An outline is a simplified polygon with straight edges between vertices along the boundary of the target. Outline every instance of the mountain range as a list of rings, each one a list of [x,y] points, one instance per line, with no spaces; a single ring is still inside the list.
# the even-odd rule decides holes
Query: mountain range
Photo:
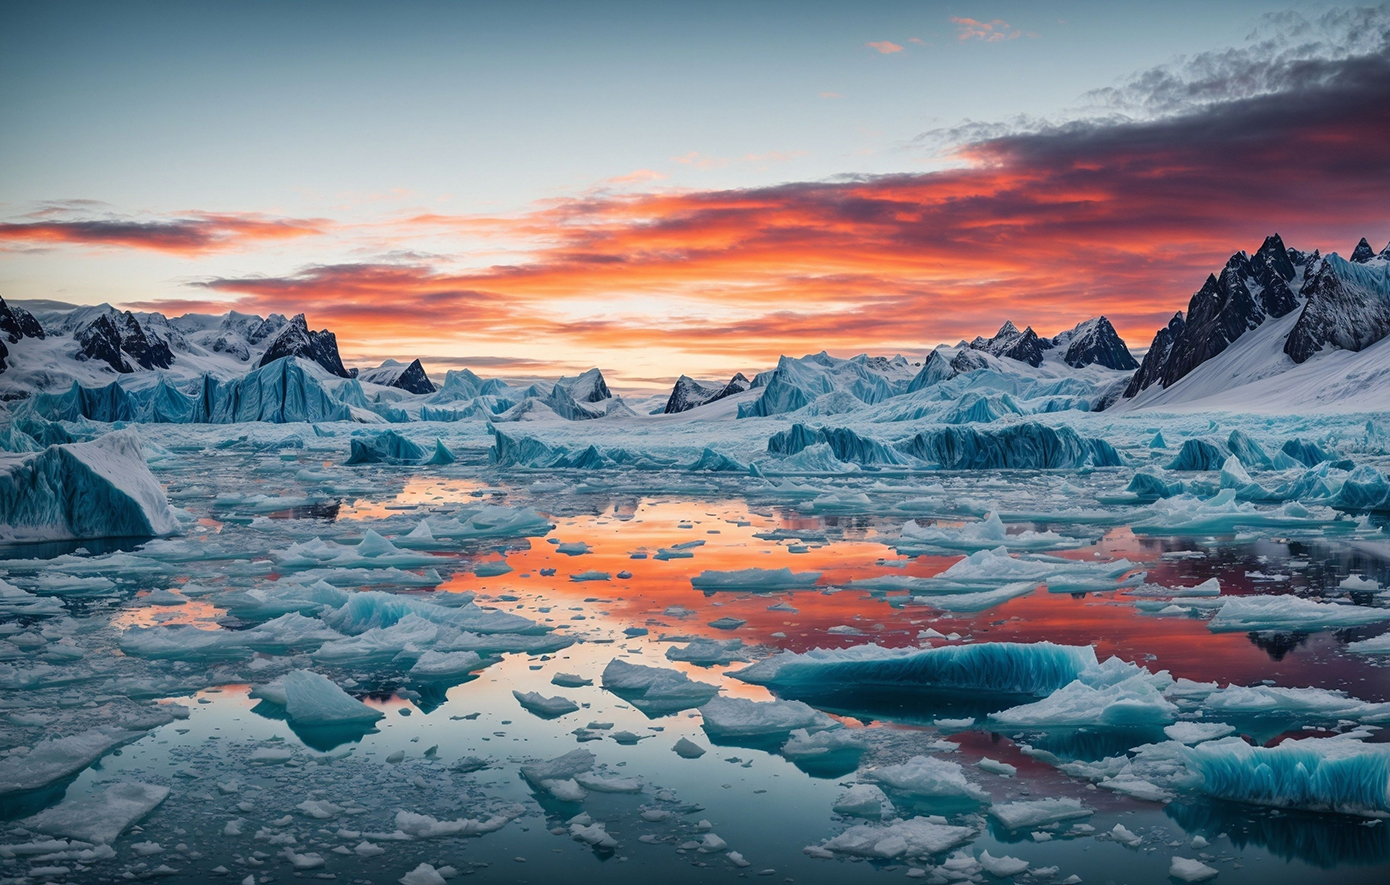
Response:
[[[885,421],[924,417],[976,421],[1033,411],[1209,407],[1281,410],[1320,407],[1390,409],[1390,245],[1377,253],[1363,237],[1348,258],[1290,248],[1274,233],[1252,253],[1236,251],[1155,334],[1140,363],[1104,315],[1049,337],[1006,321],[993,336],[935,348],[916,364],[901,356],[836,358],[824,352],[800,358],[782,357],[776,367],[748,379],[742,372],[725,382],[680,375],[668,396],[628,402],[612,394],[599,370],[521,388],[465,370],[449,372],[438,386],[418,359],[359,369],[344,367],[334,332],[311,329],[304,315],[191,314],[171,318],[158,313],[33,302],[0,303],[0,399],[13,401],[76,390],[77,401],[105,401],[87,392],[118,384],[132,414],[214,415],[213,404],[169,406],[170,399],[206,397],[209,386],[234,384],[286,359],[305,370],[297,374],[359,420],[388,421],[487,419],[493,422],[608,419],[651,415],[743,418],[790,414],[825,415],[867,409]],[[163,398],[160,408],[138,403]]]

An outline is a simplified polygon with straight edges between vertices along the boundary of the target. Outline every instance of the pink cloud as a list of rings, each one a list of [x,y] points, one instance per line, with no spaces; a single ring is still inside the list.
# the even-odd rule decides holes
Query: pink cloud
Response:
[[[903,46],[887,40],[879,41],[868,42],[866,45],[881,54],[891,54],[903,52]]]

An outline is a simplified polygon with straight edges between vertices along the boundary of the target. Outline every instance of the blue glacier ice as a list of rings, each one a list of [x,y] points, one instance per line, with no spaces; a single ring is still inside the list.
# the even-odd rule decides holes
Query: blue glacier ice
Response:
[[[423,462],[426,458],[426,451],[415,443],[395,431],[387,430],[368,438],[352,438],[350,456],[346,462],[349,465],[382,463],[387,464],[411,464]]]
[[[1211,471],[1220,470],[1228,455],[1222,448],[1206,440],[1195,438],[1186,440],[1177,456],[1166,466],[1168,470],[1191,471]]]
[[[1214,740],[1183,748],[1187,767],[1201,776],[1200,790],[1208,795],[1226,800],[1266,806],[1390,818],[1390,744],[1369,744],[1347,737],[1288,739],[1273,747],[1255,747],[1236,737]]]
[[[1092,647],[1057,645],[1049,642],[1029,643],[1004,642],[951,646],[929,649],[886,649],[871,644],[842,649],[817,649],[803,653],[782,652],[732,674],[743,681],[775,687],[800,688],[829,685],[899,686],[912,688],[1034,695],[1047,695],[1076,679],[1084,671],[1098,665]]]
[[[0,456],[0,539],[18,541],[160,536],[174,534],[179,528],[162,487],[151,473],[142,454],[140,440],[132,430],[114,431],[91,442],[54,445],[40,451]]]
[[[1112,445],[1102,439],[1082,437],[1068,426],[1053,427],[1036,422],[1024,422],[997,428],[979,428],[967,426],[943,427],[925,431],[897,444],[896,449],[920,460],[950,470],[1025,469],[1051,469],[1120,466],[1125,462]]]
[[[1368,465],[1362,465],[1357,467],[1347,476],[1330,504],[1337,509],[1351,511],[1372,511],[1383,512],[1390,511],[1390,480],[1376,468]]]
[[[76,421],[83,418],[101,422],[196,423],[226,424],[248,422],[284,423],[353,420],[351,408],[332,394],[295,357],[284,357],[227,382],[206,374],[195,382],[192,392],[182,391],[162,379],[149,389],[129,391],[117,381],[100,388],[82,388],[76,381],[68,391],[60,394],[38,393],[21,406],[25,414],[53,420]]]

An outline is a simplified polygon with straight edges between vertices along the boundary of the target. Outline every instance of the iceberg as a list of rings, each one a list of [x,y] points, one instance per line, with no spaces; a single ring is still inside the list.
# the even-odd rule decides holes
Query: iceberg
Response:
[[[892,815],[893,807],[880,787],[871,784],[857,784],[848,788],[832,805],[832,812],[841,815],[873,819],[877,820]]]
[[[815,732],[837,728],[841,725],[830,717],[799,701],[775,701],[760,702],[744,698],[715,697],[699,708],[705,732],[713,739],[760,738],[778,736],[789,736],[792,731],[799,729]]]
[[[692,663],[703,666],[726,665],[735,661],[749,661],[743,649],[743,643],[741,639],[729,640],[693,640],[684,647],[674,646],[668,648],[664,654],[668,660]]]
[[[718,686],[693,680],[681,672],[675,670],[637,665],[615,658],[605,668],[602,674],[602,687],[617,695],[648,715],[663,715],[697,707],[710,701],[719,691]]]
[[[24,826],[37,832],[102,845],[110,844],[122,833],[147,815],[163,802],[170,792],[168,787],[142,783],[122,782],[109,786],[102,792],[76,798],[68,798],[59,804],[23,821]]]
[[[916,798],[947,800],[965,800],[975,802],[989,802],[989,793],[966,779],[963,768],[957,763],[928,756],[915,756],[903,763],[879,767],[862,772],[860,778],[877,784],[893,793]]]
[[[1207,500],[1184,494],[1152,503],[1130,527],[1137,534],[1161,535],[1166,534],[1231,534],[1238,528],[1315,529],[1326,528],[1337,521],[1337,515],[1328,509],[1311,510],[1294,501],[1272,509],[1259,509],[1254,504],[1237,502],[1237,490],[1227,488]]]
[[[1207,626],[1212,632],[1289,631],[1307,632],[1356,626],[1390,621],[1390,609],[1384,609],[1330,602],[1320,602],[1292,595],[1228,597]]]
[[[1042,700],[994,713],[989,720],[997,726],[1007,728],[1062,728],[1095,727],[1126,728],[1164,725],[1177,719],[1178,708],[1157,689],[1148,675],[1136,675],[1112,684],[1095,686],[1079,680],[1064,686]]]
[[[1227,459],[1227,453],[1216,445],[1205,440],[1193,438],[1186,440],[1177,456],[1165,468],[1177,471],[1219,471]]]
[[[579,704],[561,696],[547,697],[537,692],[521,692],[513,690],[512,695],[524,709],[542,718],[556,718],[579,710]]]
[[[1118,452],[1105,440],[1080,437],[1073,429],[1065,426],[1051,427],[1034,421],[997,428],[986,429],[964,426],[944,427],[920,433],[896,445],[899,451],[945,470],[1054,469],[1121,466],[1124,462]]]
[[[488,817],[481,819],[466,818],[442,821],[428,815],[399,810],[395,818],[395,830],[417,839],[462,836],[481,836],[498,830],[525,812],[525,806],[513,803],[500,807]]]
[[[976,837],[976,831],[969,827],[956,826],[935,822],[921,816],[885,825],[860,824],[819,845],[818,850],[828,856],[833,853],[873,858],[926,857],[942,854],[969,842]]]
[[[368,439],[354,438],[350,441],[350,455],[346,465],[371,464],[416,464],[425,461],[427,456],[423,448],[393,430],[387,430]]]
[[[1185,749],[1184,755],[1188,768],[1201,776],[1200,791],[1214,797],[1248,804],[1376,817],[1390,817],[1390,744],[1367,744],[1351,737],[1289,739],[1273,747],[1255,747],[1236,737],[1209,741]]]
[[[470,510],[450,520],[436,520],[424,519],[408,534],[396,540],[397,545],[407,547],[420,545],[440,539],[463,541],[502,538],[541,537],[553,530],[554,525],[532,508],[486,505],[480,508]]]
[[[1275,720],[1333,722],[1342,719],[1371,723],[1390,723],[1390,703],[1372,703],[1348,696],[1345,692],[1318,688],[1289,688],[1269,685],[1247,686],[1231,686],[1205,694],[1201,704],[1207,712],[1223,717],[1271,718]]]
[[[47,739],[37,744],[26,755],[14,754],[0,760],[0,797],[37,790],[76,774],[113,750],[142,736],[143,732],[114,728],[100,727],[64,737]]]
[[[285,699],[284,706],[290,721],[306,726],[327,726],[376,722],[385,715],[350,696],[329,679],[321,674],[305,670],[292,670],[278,680]]]
[[[1035,829],[1069,820],[1083,819],[1091,816],[1095,812],[1077,800],[1069,798],[1050,798],[1046,799],[1018,801],[1002,804],[994,804],[989,810],[989,815],[1008,830]]]
[[[1359,512],[1371,511],[1382,512],[1390,511],[1390,480],[1375,468],[1368,465],[1361,465],[1352,470],[1343,483],[1330,505],[1340,510]]]
[[[1090,646],[1064,646],[1046,642],[1032,643],[984,643],[926,649],[887,649],[871,644],[842,649],[817,649],[800,654],[786,651],[731,674],[742,681],[780,688],[809,689],[831,685],[886,686],[1023,695],[1047,695],[1076,679],[1084,670],[1098,666],[1094,651]]]
[[[806,572],[796,573],[786,567],[778,569],[751,568],[727,571],[706,570],[690,579],[693,588],[707,592],[722,591],[744,591],[775,592],[813,588],[821,576],[821,572]]]
[[[1039,532],[1031,531],[1009,534],[1005,525],[996,512],[990,512],[983,521],[965,524],[959,528],[944,529],[936,526],[924,526],[911,519],[901,529],[899,542],[893,545],[901,552],[907,547],[915,548],[919,546],[945,550],[958,550],[971,552],[1002,547],[1013,550],[1052,550],[1080,546],[1082,542],[1068,538],[1051,531]]]
[[[139,438],[132,430],[111,432],[91,442],[53,445],[41,451],[0,456],[0,541],[26,541],[165,536],[180,530],[164,491],[145,463]]]

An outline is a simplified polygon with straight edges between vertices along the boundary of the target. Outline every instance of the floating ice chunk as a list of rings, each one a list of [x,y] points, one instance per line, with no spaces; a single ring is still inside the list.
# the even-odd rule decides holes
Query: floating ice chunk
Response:
[[[28,592],[0,579],[0,614],[12,616],[39,617],[47,617],[63,615],[65,610],[60,600],[49,597],[42,597]]]
[[[979,857],[979,862],[990,875],[1001,878],[1007,878],[1020,875],[1028,870],[1030,865],[1028,861],[1009,856],[993,857],[986,849]]]
[[[62,836],[90,843],[110,844],[123,832],[157,807],[170,794],[167,787],[141,783],[123,782],[112,785],[101,792],[76,798],[67,798],[59,804],[25,820],[22,825],[32,830],[49,835]]]
[[[810,732],[805,729],[797,729],[790,732],[789,739],[781,748],[782,754],[790,759],[801,759],[848,751],[858,753],[868,748],[868,742],[853,729],[838,728],[816,732]]]
[[[482,667],[482,658],[474,651],[442,652],[428,650],[421,654],[409,671],[411,676],[424,679],[437,678],[445,678],[464,675]]]
[[[706,703],[719,692],[718,686],[693,680],[679,671],[632,664],[615,657],[605,668],[602,675],[602,684],[605,689],[627,700],[639,709],[649,713],[674,712],[699,706]]]
[[[336,725],[373,722],[383,717],[383,713],[353,698],[324,675],[305,670],[292,670],[278,680],[284,693],[286,713],[291,721],[306,726]]]
[[[890,685],[932,689],[955,689],[1016,694],[1046,695],[1075,680],[1082,671],[1098,666],[1093,648],[1086,646],[1062,646],[1047,642],[1031,643],[984,643],[928,649],[885,649],[871,644],[842,649],[818,649],[803,653],[783,652],[732,674],[745,682],[803,689],[821,685]]]
[[[324,644],[311,655],[316,662],[340,665],[382,663],[390,662],[399,658],[414,659],[435,642],[440,630],[439,626],[411,613],[390,626],[371,628],[355,636],[342,638]]]
[[[484,609],[471,602],[460,605],[443,605],[420,599],[377,591],[360,591],[351,594],[338,609],[322,613],[322,621],[340,632],[347,634],[359,634],[371,629],[389,627],[412,615],[440,626],[475,633],[538,633],[544,630],[528,618],[506,612]],[[470,650],[455,645],[437,650]]]
[[[1378,582],[1361,575],[1351,574],[1338,583],[1338,588],[1354,593],[1378,593],[1383,589]]]
[[[1187,882],[1199,882],[1214,878],[1219,874],[1218,870],[1205,864],[1198,860],[1179,857],[1172,857],[1168,876]]]
[[[903,763],[875,768],[861,773],[861,778],[878,784],[893,792],[916,797],[942,799],[960,799],[982,802],[989,802],[989,793],[966,779],[963,769],[958,763],[927,756],[915,756]]]
[[[923,526],[912,520],[905,523],[901,530],[899,546],[923,546],[947,550],[975,551],[1003,547],[1014,550],[1050,550],[1078,546],[1081,542],[1050,531],[1042,532],[1026,531],[1010,535],[997,513],[991,512],[984,520],[955,528],[945,529],[935,526]]]
[[[1346,646],[1346,650],[1357,654],[1374,654],[1381,655],[1390,654],[1390,632],[1370,639],[1350,643]]]
[[[1212,578],[1192,587],[1170,587],[1148,584],[1125,591],[1126,596],[1146,598],[1159,598],[1170,599],[1174,597],[1217,597],[1221,595],[1221,586],[1218,578]]]
[[[536,715],[543,718],[556,718],[578,710],[580,705],[562,696],[546,697],[536,692],[521,692],[513,690],[512,694],[523,708]]]
[[[977,767],[984,771],[1000,775],[1006,777],[1014,777],[1017,773],[1017,768],[1010,764],[987,757],[983,757],[977,764]]]
[[[552,684],[564,687],[582,687],[592,685],[592,680],[575,674],[561,673],[557,673],[552,676],[551,681]]]
[[[391,429],[380,433],[368,439],[354,438],[350,441],[350,456],[346,463],[350,465],[365,464],[416,464],[425,460],[426,452],[420,446]]]
[[[1390,621],[1390,609],[1384,609],[1338,603],[1324,603],[1292,595],[1230,597],[1207,625],[1212,632],[1279,630],[1309,631],[1348,627]]]
[[[13,542],[118,537],[143,537],[171,535],[180,528],[162,487],[150,471],[142,455],[139,437],[131,430],[111,432],[91,442],[54,445],[39,452],[0,455],[0,539]]]
[[[607,572],[595,570],[588,570],[570,574],[570,581],[579,583],[586,582],[605,582],[611,580],[611,574]]]
[[[940,596],[911,596],[906,602],[898,603],[895,599],[894,604],[904,604],[920,605],[943,611],[968,613],[987,610],[1010,600],[1033,593],[1037,588],[1037,583],[1032,580],[1005,584],[995,590],[953,594]]]
[[[1137,835],[1121,824],[1116,824],[1110,832],[1111,839],[1128,847],[1136,847],[1142,843],[1142,838]]]
[[[690,759],[698,758],[704,755],[708,751],[686,738],[681,737],[673,747],[673,751],[683,758]]]
[[[421,862],[415,869],[396,880],[402,885],[446,885],[446,880],[433,865]],[[249,877],[254,880],[254,876]]]
[[[938,823],[920,817],[885,825],[862,824],[850,828],[843,833],[819,845],[820,851],[874,858],[923,857],[944,853],[969,842],[977,835],[973,828]]]
[[[847,789],[832,805],[832,810],[835,814],[872,819],[876,820],[891,816],[894,812],[892,804],[881,788],[872,784],[857,784]]]
[[[737,661],[747,661],[748,657],[743,650],[743,643],[740,638],[730,640],[695,640],[683,647],[673,646],[667,648],[665,655],[668,660],[687,662],[702,665],[724,665]]]
[[[36,790],[81,771],[114,749],[142,736],[142,732],[113,728],[100,727],[62,738],[51,738],[38,743],[26,754],[13,754],[0,760],[0,796]]]
[[[1224,723],[1210,722],[1181,721],[1164,727],[1164,732],[1167,737],[1183,744],[1191,745],[1228,736],[1235,732],[1235,728]]]
[[[526,809],[521,804],[508,804],[497,809],[489,817],[481,819],[466,818],[453,820],[441,821],[431,816],[402,810],[397,812],[395,819],[395,828],[415,838],[435,838],[449,836],[479,836],[499,830],[509,822],[523,815]]]
[[[1130,774],[1122,774],[1115,777],[1102,780],[1098,786],[1144,801],[1161,802],[1167,802],[1174,798],[1174,794],[1159,786],[1149,781]]]
[[[1202,743],[1186,749],[1184,755],[1189,769],[1201,776],[1200,791],[1217,798],[1259,805],[1378,817],[1390,816],[1390,744],[1367,744],[1350,737],[1317,738],[1286,740],[1274,747],[1255,747],[1238,738],[1233,737]]]
[[[764,737],[788,735],[794,730],[820,731],[841,727],[834,719],[802,702],[777,700],[760,702],[744,698],[715,697],[699,708],[705,732],[715,738]]]
[[[1202,702],[1208,712],[1223,716],[1278,717],[1292,719],[1318,719],[1324,721],[1348,719],[1369,723],[1390,722],[1390,703],[1371,703],[1347,696],[1344,692],[1317,688],[1289,688],[1264,685],[1245,687],[1235,685],[1209,693]]]
[[[294,807],[306,816],[318,820],[330,820],[343,812],[343,807],[326,800],[305,800]]]
[[[589,772],[575,775],[574,779],[581,787],[592,792],[629,794],[642,792],[645,783],[639,778],[633,777],[606,777]]]
[[[729,571],[706,570],[690,579],[693,588],[707,592],[736,590],[741,591],[764,591],[771,592],[813,588],[821,576],[821,572],[794,572],[789,568],[771,569],[749,568]]]
[[[611,849],[617,848],[619,844],[606,830],[606,825],[602,822],[586,824],[572,823],[570,827],[571,839],[588,844],[596,848]]]
[[[315,538],[306,542],[293,543],[287,550],[272,552],[282,570],[294,570],[324,567],[334,568],[414,568],[438,563],[438,559],[432,555],[399,548],[373,530],[367,529],[359,545],[342,545]]]
[[[469,511],[463,517],[446,520],[423,519],[415,529],[397,542],[401,546],[414,546],[439,539],[458,540],[474,540],[496,538],[540,537],[549,533],[554,526],[532,508],[517,508],[499,505],[484,505],[477,509]]]
[[[120,648],[125,654],[150,659],[194,661],[249,657],[254,651],[269,653],[284,653],[292,649],[309,650],[331,641],[343,639],[342,635],[317,620],[292,612],[248,630],[206,630],[188,624],[147,627],[133,627],[123,632],[120,638]]]
[[[1020,801],[1004,804],[995,804],[989,810],[989,814],[1007,829],[1013,830],[1032,829],[1069,820],[1083,819],[1090,816],[1095,812],[1077,800],[1069,798],[1049,798],[1047,799]]]
[[[1135,676],[1117,683],[1098,687],[1079,681],[1068,684],[1040,701],[1012,708],[992,714],[989,720],[1002,727],[1022,728],[1102,726],[1107,727],[1128,727],[1171,723],[1179,713],[1177,707],[1169,701],[1143,676]]]
[[[1309,509],[1296,502],[1291,502],[1272,509],[1261,509],[1254,504],[1238,502],[1235,489],[1224,489],[1212,498],[1204,500],[1186,494],[1152,503],[1131,527],[1136,534],[1229,534],[1240,528],[1312,529],[1325,527],[1337,521],[1336,513],[1326,508]]]
[[[735,630],[747,624],[746,620],[725,616],[708,622],[708,626],[723,630]]]

